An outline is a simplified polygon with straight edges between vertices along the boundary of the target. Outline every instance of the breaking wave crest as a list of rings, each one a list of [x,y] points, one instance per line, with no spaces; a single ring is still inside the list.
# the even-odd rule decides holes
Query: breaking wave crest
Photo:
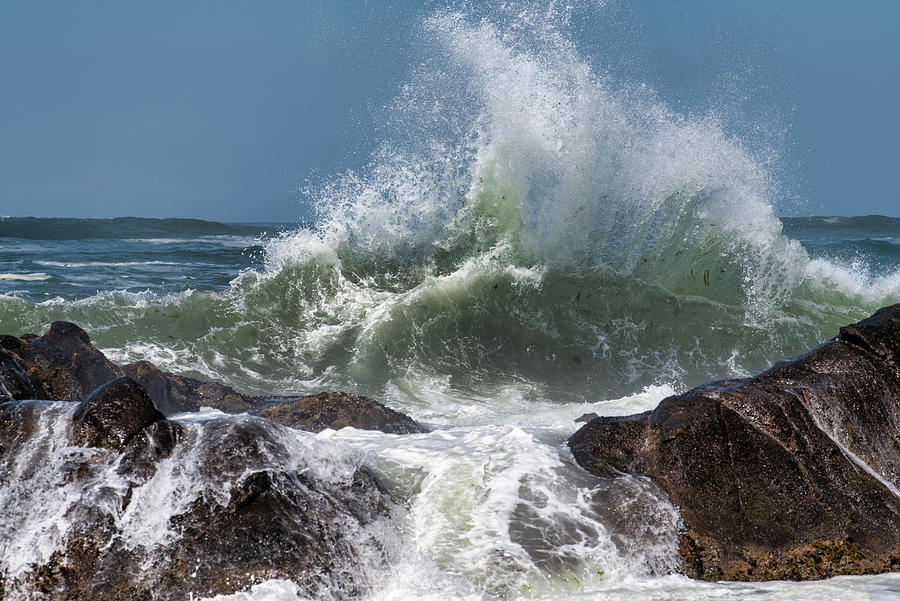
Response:
[[[222,379],[249,391],[304,391],[336,386],[389,397],[414,413],[429,415],[448,395],[490,405],[512,387],[525,400],[581,401],[623,396],[653,385],[689,386],[709,379],[751,373],[835,334],[838,327],[900,297],[900,275],[893,271],[874,273],[866,263],[812,257],[799,242],[786,236],[773,208],[780,190],[769,169],[772,160],[726,134],[716,115],[686,116],[669,109],[647,86],[618,82],[593,68],[568,35],[569,9],[511,2],[482,14],[475,9],[439,11],[425,21],[422,35],[427,57],[386,113],[389,135],[365,170],[345,174],[306,192],[317,210],[316,226],[276,235],[265,247],[265,268],[241,272],[224,293],[191,291],[163,296],[146,293],[107,293],[80,301],[52,301],[22,310],[26,303],[11,297],[0,304],[3,320],[25,330],[61,317],[86,325],[98,343],[119,360],[150,359],[165,368]]]

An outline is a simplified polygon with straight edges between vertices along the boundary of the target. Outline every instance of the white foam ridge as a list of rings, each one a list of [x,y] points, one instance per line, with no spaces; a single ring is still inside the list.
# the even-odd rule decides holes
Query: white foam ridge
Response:
[[[166,261],[136,261],[114,262],[90,261],[92,262],[72,262],[46,261],[35,261],[35,263],[43,266],[54,267],[73,268],[96,267],[123,267],[160,265],[165,266],[172,266],[183,265],[183,263],[178,263]],[[203,264],[191,263],[191,265],[203,265],[212,266],[209,264]]]
[[[14,281],[29,282],[46,281],[53,277],[47,273],[39,272],[33,273],[0,273],[0,281]]]
[[[665,573],[676,568],[673,552],[679,521],[678,513],[648,484],[637,479],[623,479],[612,485],[585,475],[571,464],[571,458],[560,454],[561,440],[546,441],[521,428],[510,425],[450,428],[422,435],[396,436],[350,429],[323,432],[319,438],[343,441],[376,457],[377,465],[401,495],[412,497],[399,563],[415,566],[415,573],[429,576],[411,578],[405,570],[395,571],[388,589],[375,593],[375,598],[397,598],[397,594],[431,597],[449,589],[455,599],[480,594],[503,597],[529,592],[572,591],[608,587],[659,572]],[[628,532],[611,532],[604,522],[625,510],[626,497],[631,518],[641,525]]]

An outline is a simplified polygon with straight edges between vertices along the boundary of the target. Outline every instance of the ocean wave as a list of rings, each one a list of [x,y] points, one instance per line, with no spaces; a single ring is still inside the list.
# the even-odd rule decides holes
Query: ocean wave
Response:
[[[223,380],[248,392],[295,393],[334,387],[387,397],[416,416],[454,421],[483,420],[511,395],[525,403],[598,401],[638,393],[648,386],[672,385],[675,390],[716,378],[751,374],[836,334],[838,328],[900,298],[900,276],[894,261],[875,266],[870,255],[839,254],[800,243],[792,234],[802,231],[834,238],[836,228],[865,237],[897,235],[898,222],[878,217],[777,219],[774,208],[780,189],[768,166],[775,160],[729,135],[715,115],[685,116],[662,104],[648,86],[618,83],[593,69],[566,35],[565,15],[555,9],[527,10],[529,3],[511,2],[501,7],[438,11],[423,25],[431,52],[389,108],[387,121],[403,128],[384,142],[365,169],[344,174],[306,192],[317,211],[316,227],[279,232],[264,242],[263,267],[238,273],[226,291],[161,294],[106,293],[88,298],[23,307],[16,301],[0,301],[0,317],[16,331],[39,330],[54,319],[70,319],[86,327],[101,347],[119,361],[153,359],[166,369]],[[142,222],[122,234],[143,240],[178,238],[147,233],[155,227],[181,228],[178,236],[243,235],[222,225]],[[447,414],[447,397],[469,408]]]
[[[218,236],[206,236],[198,238],[130,238],[126,241],[147,244],[166,245],[201,244],[214,245],[235,248],[245,248],[262,244],[260,235],[251,236],[216,235]]]
[[[45,281],[51,279],[52,276],[46,273],[0,273],[0,281],[11,281],[30,282]]]
[[[47,261],[38,260],[33,263],[48,267],[75,268],[98,267],[128,267],[151,266],[155,265],[164,266],[171,266],[184,265],[184,263],[180,263],[164,261],[135,261],[113,262],[92,261],[90,262],[69,262]]]

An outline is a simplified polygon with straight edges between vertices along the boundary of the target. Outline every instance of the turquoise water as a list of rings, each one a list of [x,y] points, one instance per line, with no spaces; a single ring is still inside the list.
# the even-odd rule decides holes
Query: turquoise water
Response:
[[[125,221],[7,219],[0,223],[0,323],[8,333],[41,332],[55,319],[74,320],[90,331],[95,342],[120,361],[148,359],[174,371],[225,381],[253,393],[312,392],[324,388],[353,388],[378,396],[397,394],[427,413],[430,392],[415,391],[423,381],[478,403],[510,385],[524,389],[528,398],[583,401],[634,394],[649,385],[691,386],[711,379],[757,372],[783,357],[795,355],[834,335],[837,328],[897,299],[898,220],[884,217],[768,219],[765,245],[719,235],[724,224],[697,219],[693,206],[676,215],[651,214],[651,223],[631,223],[635,240],[604,241],[595,257],[567,248],[568,255],[539,261],[519,234],[480,230],[496,239],[475,240],[483,214],[464,218],[470,232],[414,247],[378,249],[334,237],[328,220],[318,229],[276,224],[236,224],[132,219]],[[394,243],[384,234],[378,244]]]
[[[900,593],[897,577],[845,578],[820,583],[747,585],[695,583],[676,574],[677,510],[639,479],[610,482],[591,477],[573,465],[564,445],[582,412],[621,415],[650,409],[664,397],[704,380],[750,373],[834,335],[837,327],[894,300],[900,220],[881,217],[847,218],[785,218],[775,246],[789,250],[804,274],[793,287],[777,287],[766,314],[747,310],[753,296],[713,290],[719,285],[746,285],[748,269],[726,255],[712,262],[701,252],[676,246],[639,254],[634,269],[614,271],[607,266],[562,267],[518,264],[496,245],[472,254],[441,247],[440,256],[383,262],[379,257],[345,254],[318,228],[131,220],[123,233],[108,222],[6,219],[0,243],[0,329],[5,333],[43,332],[52,320],[69,319],[86,327],[95,342],[117,362],[148,359],[176,372],[218,379],[246,391],[282,394],[334,388],[364,391],[436,428],[432,434],[400,437],[352,430],[323,433],[316,438],[366,458],[410,509],[390,533],[396,561],[383,575],[374,567],[372,599],[588,598],[593,599],[886,599]],[[297,588],[292,582],[270,581],[235,599],[292,599]],[[648,268],[652,257],[659,266],[679,254],[693,253],[679,279],[662,267]],[[744,275],[731,281],[714,269],[725,263]]]
[[[409,510],[389,534],[392,564],[372,577],[372,599],[886,599],[899,594],[896,576],[837,579],[821,583],[746,585],[696,583],[677,574],[678,511],[642,479],[594,479],[574,465],[564,443],[582,413],[623,415],[651,409],[664,397],[709,380],[753,374],[836,335],[839,328],[900,299],[900,219],[874,216],[777,218],[781,187],[771,170],[771,157],[729,135],[715,115],[682,115],[661,103],[646,84],[610,81],[573,44],[564,7],[525,2],[493,9],[438,10],[421,23],[427,56],[386,111],[386,138],[365,169],[333,177],[303,192],[315,212],[314,224],[222,224],[185,220],[84,220],[4,218],[0,223],[0,332],[41,334],[53,320],[74,320],[117,363],[146,359],[177,373],[222,381],[250,394],[293,394],[335,389],[366,393],[436,428],[433,433],[400,437],[352,430],[320,433],[316,438],[367,458]],[[241,598],[291,599],[294,584],[268,581]]]

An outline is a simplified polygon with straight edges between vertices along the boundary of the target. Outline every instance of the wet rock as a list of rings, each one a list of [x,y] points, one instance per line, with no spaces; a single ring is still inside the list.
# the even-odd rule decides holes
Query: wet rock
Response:
[[[12,401],[0,403],[0,457],[7,454],[14,454],[21,446],[25,444],[39,427],[39,419],[48,403],[44,401]],[[5,481],[9,475],[0,470],[0,482]]]
[[[416,422],[365,397],[333,393],[298,399],[246,397],[223,385],[165,373],[146,361],[120,367],[106,359],[80,327],[57,321],[45,335],[0,336],[0,399],[14,399],[0,404],[0,503],[0,534],[15,533],[0,542],[0,598],[39,598],[53,600],[166,600],[234,593],[271,577],[296,581],[306,596],[326,594],[337,599],[357,597],[369,588],[367,567],[387,561],[384,522],[398,509],[372,472],[343,452],[326,451],[323,460],[316,446],[329,444],[260,417],[243,414],[192,420],[169,421],[157,407],[174,414],[210,406],[233,413],[255,408],[293,426],[320,430],[327,427],[383,428],[393,432],[423,431]],[[41,515],[54,515],[49,531]],[[15,545],[19,557],[6,556]],[[36,395],[50,400],[22,400]]]
[[[66,401],[81,401],[98,387],[115,379],[127,376],[142,386],[165,415],[186,411],[195,411],[204,405],[228,412],[244,411],[254,406],[252,401],[225,385],[179,376],[161,371],[149,362],[139,362],[121,367],[109,361],[101,351],[91,344],[88,334],[77,325],[66,322],[54,322],[44,336],[26,335],[19,338],[11,336],[0,336],[0,400],[16,400],[36,398]],[[4,386],[9,392],[4,395]]]
[[[42,398],[43,390],[36,386],[27,376],[25,372],[25,367],[17,357],[0,347],[0,402],[29,398]]]
[[[147,558],[138,550],[129,549],[105,533],[116,532],[115,523],[107,517],[88,529],[81,528],[67,543],[65,549],[55,552],[50,559],[17,579],[18,592],[29,594],[39,591],[50,600],[81,601],[179,600],[235,593],[264,580],[277,578],[294,580],[310,596],[327,589],[331,599],[357,598],[367,590],[367,584],[354,569],[356,552],[341,521],[347,521],[346,509],[340,505],[345,499],[335,498],[318,483],[302,476],[281,471],[254,472],[233,489],[230,502],[223,506],[208,502],[197,502],[187,513],[176,516],[172,523],[180,531],[180,538],[158,556],[150,570],[140,565]],[[379,494],[361,475],[357,486],[347,489],[345,493]],[[376,511],[387,510],[382,499],[375,499],[372,508]]]
[[[154,422],[164,419],[164,415],[157,410],[151,398],[138,384],[128,377],[122,377],[109,382],[101,386],[79,405],[73,416],[73,442],[80,446],[119,449],[139,432]]]
[[[291,427],[313,432],[319,432],[327,428],[338,429],[349,426],[360,429],[381,431],[386,433],[401,434],[427,432],[426,428],[405,415],[384,406],[373,399],[357,394],[334,392],[328,392],[273,404],[254,410],[255,414]]]
[[[0,469],[25,463],[41,464],[38,469],[7,481],[0,478],[0,499],[16,499],[18,511],[36,511],[28,504],[39,503],[55,515],[55,504],[65,508],[65,517],[57,521],[50,535],[20,525],[16,512],[0,513],[0,532],[17,532],[23,553],[34,555],[13,567],[0,561],[0,597],[75,601],[174,600],[235,593],[265,579],[282,578],[296,582],[306,597],[326,594],[333,599],[356,598],[370,589],[367,569],[384,565],[388,556],[385,523],[398,508],[370,470],[347,459],[336,460],[330,450],[327,465],[318,466],[320,441],[261,418],[241,415],[186,422],[157,420],[139,429],[118,446],[107,445],[105,452],[75,451],[49,432],[75,429],[76,413],[60,402],[18,402],[0,404],[0,438],[26,440],[12,453],[0,452]],[[135,383],[124,379],[96,392],[94,405],[123,391],[132,397],[140,390]],[[129,403],[122,411],[141,414],[143,404]],[[43,421],[49,428],[33,428],[35,421]]]
[[[80,401],[101,385],[119,378],[128,377],[140,386],[164,415],[195,411],[203,407],[211,407],[227,413],[252,412],[292,427],[317,432],[327,428],[339,429],[346,426],[395,433],[425,432],[425,428],[410,418],[366,397],[350,393],[328,392],[302,398],[279,396],[256,397],[244,395],[225,385],[164,372],[149,362],[142,361],[123,366],[112,363],[90,341],[88,334],[76,325],[65,322],[55,322],[44,336],[28,335],[20,337],[0,336],[0,401],[38,398],[65,401]]]
[[[229,504],[222,506],[200,502],[180,525],[183,543],[173,558],[173,564],[193,567],[189,580],[192,590],[208,595],[239,590],[261,579],[280,578],[298,581],[298,576],[319,574],[325,577],[312,586],[310,592],[326,587],[340,598],[357,597],[366,589],[347,561],[357,555],[342,523],[349,512],[362,527],[389,512],[389,506],[369,471],[357,470],[348,486],[329,491],[322,490],[321,484],[304,474],[275,470],[264,470],[252,474],[233,488]],[[167,590],[187,589],[178,574],[166,573],[162,583]],[[305,577],[306,582],[311,585],[317,578]]]
[[[204,381],[163,372],[147,360],[123,366],[122,371],[128,376],[141,384],[154,400],[161,411],[167,415],[189,411],[195,411],[202,407],[211,407],[226,412],[235,412],[246,411],[254,406],[251,399],[220,383]]]
[[[121,450],[121,458],[118,464],[117,473],[128,480],[129,488],[122,500],[122,510],[126,509],[131,500],[134,489],[145,484],[156,474],[157,466],[161,461],[171,458],[180,445],[185,443],[188,433],[187,429],[182,423],[165,419],[153,423],[143,429],[133,437],[129,441]]]
[[[24,367],[26,375],[32,383],[35,390],[48,400],[81,401],[100,385],[125,375],[95,347],[91,345],[87,333],[76,325],[66,322],[54,322],[47,333],[41,337],[28,335],[18,338],[7,336],[0,337],[0,346]],[[14,399],[32,398],[29,391],[22,391],[15,395]]]
[[[842,329],[839,336],[802,357],[781,363],[753,378],[715,382],[663,400],[655,410],[627,417],[602,417],[591,420],[570,438],[569,445],[578,463],[593,474],[610,477],[622,472],[649,477],[661,486],[680,510],[685,526],[679,550],[688,576],[704,579],[758,580],[822,578],[839,574],[877,573],[900,568],[900,369],[900,304],[880,310],[870,318]]]

